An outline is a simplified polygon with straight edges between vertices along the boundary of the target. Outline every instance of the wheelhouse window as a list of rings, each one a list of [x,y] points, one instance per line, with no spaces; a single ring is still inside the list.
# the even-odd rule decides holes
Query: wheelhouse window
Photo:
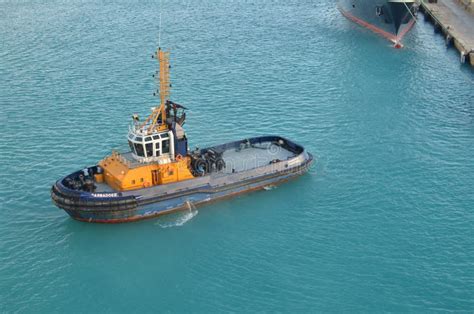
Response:
[[[161,144],[162,146],[162,153],[165,154],[169,153],[170,151],[170,142],[168,138],[167,140],[163,140]]]
[[[145,143],[147,157],[152,157],[153,155],[153,143],[147,143],[146,145]]]
[[[134,144],[136,155],[141,157],[145,157],[143,145],[141,144],[134,143],[136,144]]]
[[[134,150],[134,144],[130,141],[128,141],[129,146],[132,152],[136,152]]]

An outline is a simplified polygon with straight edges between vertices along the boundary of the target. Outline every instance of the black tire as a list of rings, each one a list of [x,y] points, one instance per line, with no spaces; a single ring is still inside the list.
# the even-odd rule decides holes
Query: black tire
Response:
[[[218,172],[222,171],[225,167],[226,166],[225,162],[222,158],[218,158],[215,163],[216,169]]]
[[[206,160],[200,158],[196,160],[195,160],[193,169],[194,169],[195,174],[198,176],[203,176],[209,172],[209,166]]]

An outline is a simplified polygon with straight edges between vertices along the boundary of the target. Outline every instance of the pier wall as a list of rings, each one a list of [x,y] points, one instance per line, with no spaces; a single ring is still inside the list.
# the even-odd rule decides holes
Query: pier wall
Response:
[[[460,54],[460,59],[462,63],[469,62],[474,68],[474,0],[446,0],[430,1],[422,0],[420,10],[424,13],[426,18],[431,21],[437,31],[443,34],[448,46],[453,44]]]

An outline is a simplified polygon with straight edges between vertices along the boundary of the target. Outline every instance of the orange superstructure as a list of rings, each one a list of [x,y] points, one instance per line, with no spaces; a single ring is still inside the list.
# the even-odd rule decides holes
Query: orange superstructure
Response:
[[[160,103],[159,107],[152,108],[152,112],[145,121],[140,122],[137,115],[133,115],[133,123],[129,131],[128,139],[131,151],[124,154],[114,152],[102,160],[99,165],[103,171],[101,174],[96,175],[97,182],[104,182],[114,190],[123,191],[143,188],[186,180],[194,178],[191,169],[191,159],[188,155],[187,148],[187,141],[183,127],[185,116],[184,107],[169,100],[170,90],[169,53],[158,48],[154,57],[159,61],[159,91]]]
[[[190,157],[185,157],[170,163],[165,164],[151,163],[144,164],[137,167],[133,167],[119,154],[112,154],[101,161],[99,165],[103,170],[103,180],[112,188],[119,191],[131,190],[140,188],[144,188],[156,185],[176,182],[194,178],[190,170]]]

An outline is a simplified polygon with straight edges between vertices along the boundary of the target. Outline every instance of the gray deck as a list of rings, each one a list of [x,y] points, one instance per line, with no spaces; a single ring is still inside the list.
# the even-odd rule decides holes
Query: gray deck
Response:
[[[111,188],[108,184],[104,183],[97,183],[96,181],[95,186],[96,184],[96,188],[95,192],[98,193],[108,193],[117,192],[117,191]]]
[[[225,172],[228,173],[244,171],[268,165],[273,160],[277,159],[282,160],[286,160],[291,157],[295,157],[295,154],[277,145],[267,142],[269,143],[265,143],[242,149],[231,149],[224,152],[223,157],[226,164]]]
[[[231,148],[223,152],[223,158],[226,164],[226,168],[224,169],[224,173],[229,173],[245,171],[269,165],[271,161],[276,160],[282,161],[296,156],[296,154],[282,147],[271,142],[263,142],[263,143],[236,149],[237,148]],[[105,183],[96,183],[96,193],[104,193],[117,192]],[[134,160],[130,153],[125,153],[120,156],[122,156],[131,163],[132,167],[142,165]]]

